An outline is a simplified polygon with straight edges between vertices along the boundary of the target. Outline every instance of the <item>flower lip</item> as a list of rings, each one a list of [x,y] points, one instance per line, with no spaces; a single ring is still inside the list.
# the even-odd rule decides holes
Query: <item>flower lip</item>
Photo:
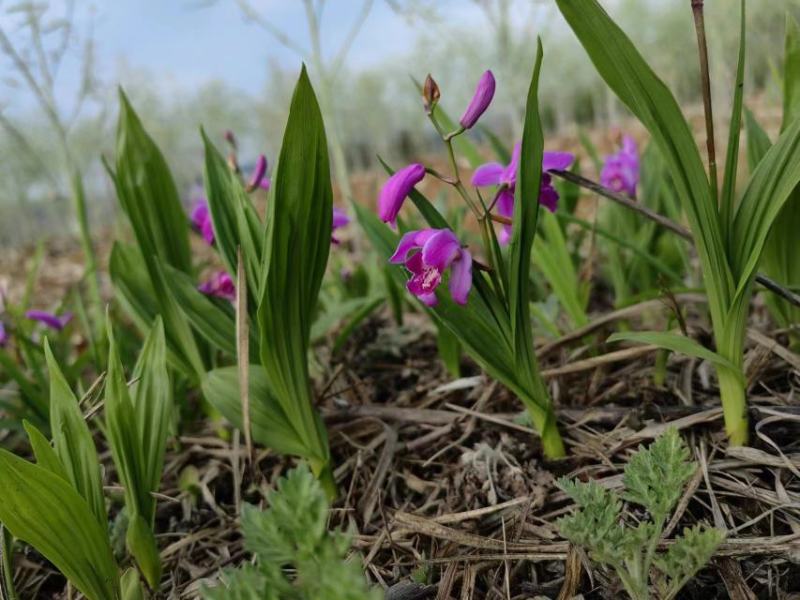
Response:
[[[379,216],[383,222],[394,224],[404,201],[416,184],[420,182],[425,176],[425,166],[419,163],[413,163],[392,174],[384,185],[380,193],[378,207]]]
[[[459,121],[460,125],[465,129],[469,129],[474,126],[482,115],[488,108],[494,96],[496,85],[495,79],[490,69],[484,72],[479,81],[474,94],[470,102],[464,112]]]
[[[403,263],[411,274],[406,286],[408,290],[428,306],[435,306],[438,302],[435,291],[440,284],[445,270],[450,268],[449,290],[454,301],[460,304],[465,304],[472,285],[472,257],[468,250],[462,248],[458,239],[450,229],[426,229],[407,232],[401,239],[395,252],[389,261],[395,264]]]
[[[26,319],[37,321],[54,330],[61,331],[71,320],[73,316],[71,312],[66,312],[59,316],[53,313],[41,310],[28,310],[25,314]]]

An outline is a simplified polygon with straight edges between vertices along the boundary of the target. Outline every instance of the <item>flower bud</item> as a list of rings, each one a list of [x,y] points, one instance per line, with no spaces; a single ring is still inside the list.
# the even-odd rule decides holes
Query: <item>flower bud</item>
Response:
[[[471,101],[459,121],[460,125],[465,129],[469,129],[475,125],[481,116],[489,106],[493,98],[495,91],[495,80],[491,71],[487,70],[481,77],[479,81],[475,92]]]
[[[422,97],[423,99],[423,104],[426,114],[430,115],[440,99],[440,90],[437,84],[429,73],[424,81]]]
[[[404,201],[416,184],[420,182],[425,176],[425,166],[416,162],[395,172],[385,183],[380,193],[378,209],[379,216],[383,222],[394,224]]]
[[[268,164],[265,155],[259,155],[252,175],[247,187],[247,191],[251,192],[260,187],[266,173]]]

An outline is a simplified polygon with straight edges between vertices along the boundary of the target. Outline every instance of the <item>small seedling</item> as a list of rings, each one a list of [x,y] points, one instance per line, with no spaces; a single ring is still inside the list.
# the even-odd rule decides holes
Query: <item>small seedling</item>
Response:
[[[267,497],[269,508],[263,512],[250,505],[244,505],[241,518],[246,549],[254,555],[255,562],[236,569],[224,571],[221,577],[221,585],[202,591],[204,600],[236,599],[241,600],[376,600],[381,596],[377,590],[370,591],[363,575],[361,562],[357,560],[344,560],[353,539],[349,533],[327,530],[329,504],[323,487],[304,464],[290,472]]]
[[[725,536],[720,530],[699,525],[684,529],[683,535],[662,552],[657,550],[666,523],[697,467],[689,458],[689,450],[675,429],[670,429],[647,449],[641,447],[626,466],[623,479],[624,491],[622,495],[606,489],[596,482],[583,483],[562,478],[557,485],[577,504],[578,511],[559,520],[558,524],[561,535],[572,543],[587,549],[592,560],[613,567],[630,597],[636,600],[645,600],[651,597],[651,591],[661,598],[668,600],[674,598],[682,588],[710,559]],[[635,519],[629,505],[639,505],[647,511],[646,518]]]

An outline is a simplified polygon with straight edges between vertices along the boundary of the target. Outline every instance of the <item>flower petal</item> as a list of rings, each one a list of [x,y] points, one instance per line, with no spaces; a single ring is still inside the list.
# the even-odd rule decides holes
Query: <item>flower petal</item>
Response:
[[[462,250],[458,259],[452,262],[449,284],[450,293],[454,301],[462,305],[466,304],[467,300],[472,284],[472,258],[469,250]]]
[[[265,155],[261,154],[258,157],[250,180],[248,184],[248,191],[258,188],[265,176],[268,164]]]
[[[500,192],[496,205],[498,214],[504,217],[511,218],[513,217],[514,203],[514,191],[506,188]]]
[[[72,318],[72,313],[67,312],[60,317],[52,313],[46,311],[36,310],[30,310],[25,312],[25,317],[28,319],[37,321],[53,329],[60,331],[67,325]]]
[[[423,261],[426,265],[435,267],[440,271],[444,271],[451,262],[457,257],[461,250],[461,246],[459,240],[451,230],[444,229],[439,231],[428,240],[424,245],[422,251],[422,257]]]
[[[491,71],[487,70],[481,77],[476,88],[476,90],[468,106],[459,121],[460,125],[466,129],[473,127],[490,105],[494,95],[496,84],[495,79]]]
[[[514,187],[516,182],[516,175],[520,159],[521,151],[521,142],[517,142],[513,149],[510,163],[506,166],[501,177],[501,183],[507,184],[511,187]]]
[[[479,166],[475,171],[471,179],[472,185],[479,187],[499,184],[505,167],[499,163],[495,162],[490,162]]]
[[[406,262],[408,252],[413,248],[418,246],[416,239],[417,235],[421,231],[410,231],[403,235],[399,242],[394,254],[389,259],[389,263],[398,264]]]
[[[544,152],[542,167],[543,171],[558,170],[565,170],[569,168],[575,160],[575,156],[571,153],[565,152]]]
[[[337,229],[345,226],[350,223],[350,219],[346,212],[340,208],[334,207],[333,209],[332,226],[333,229]]]
[[[378,205],[378,214],[382,221],[389,223],[394,223],[404,201],[415,185],[425,177],[425,168],[422,164],[414,163],[403,168],[394,173],[385,183],[380,193]]]

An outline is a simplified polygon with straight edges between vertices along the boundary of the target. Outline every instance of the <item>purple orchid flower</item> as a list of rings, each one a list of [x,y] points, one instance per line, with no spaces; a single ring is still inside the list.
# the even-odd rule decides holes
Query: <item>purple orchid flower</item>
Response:
[[[399,212],[405,199],[411,191],[425,176],[425,166],[418,163],[413,163],[395,172],[385,183],[380,193],[378,205],[378,212],[381,220],[394,226]]]
[[[212,245],[215,240],[215,235],[212,220],[206,198],[198,198],[194,204],[191,213],[191,221],[195,229],[200,233],[207,244]]]
[[[600,175],[602,185],[618,193],[624,193],[633,198],[636,198],[636,191],[639,180],[639,159],[636,141],[630,135],[624,135],[622,142],[622,147],[617,153],[607,156]]]
[[[350,223],[350,219],[346,213],[341,209],[337,207],[333,207],[332,229],[334,233],[338,229],[344,227]],[[338,245],[341,241],[333,235],[331,237],[331,242]]]
[[[465,129],[469,129],[473,127],[482,115],[488,108],[494,96],[496,84],[495,79],[491,71],[487,70],[481,77],[479,81],[475,92],[468,106],[459,121],[460,125]]]
[[[228,273],[224,271],[218,271],[207,280],[198,286],[198,290],[202,293],[210,296],[222,298],[234,302],[236,297],[236,290],[234,282]]]
[[[7,344],[9,339],[9,335],[3,322],[0,320],[0,347],[5,347]]]
[[[73,316],[71,312],[67,312],[59,316],[49,312],[40,310],[28,310],[25,314],[26,319],[37,321],[54,330],[61,331],[71,320]]]
[[[425,229],[404,234],[389,262],[396,264],[404,263],[412,276],[407,283],[407,289],[428,306],[435,306],[438,301],[435,291],[441,282],[444,271],[450,267],[449,289],[453,300],[459,304],[465,305],[472,285],[472,258],[470,252],[462,247],[458,239],[450,229]]]
[[[498,212],[502,217],[513,218],[514,196],[517,170],[519,165],[521,149],[521,143],[517,143],[514,147],[510,163],[506,166],[496,162],[487,163],[478,167],[472,176],[472,184],[478,187],[482,187],[494,185],[500,186],[496,203]],[[547,171],[556,170],[563,170],[570,167],[575,158],[573,154],[565,152],[544,152],[542,167],[543,172],[540,187],[539,202],[549,210],[555,212],[558,202],[559,196],[552,184],[551,176]],[[503,225],[499,238],[500,244],[508,244],[511,238],[512,229],[511,225]]]

